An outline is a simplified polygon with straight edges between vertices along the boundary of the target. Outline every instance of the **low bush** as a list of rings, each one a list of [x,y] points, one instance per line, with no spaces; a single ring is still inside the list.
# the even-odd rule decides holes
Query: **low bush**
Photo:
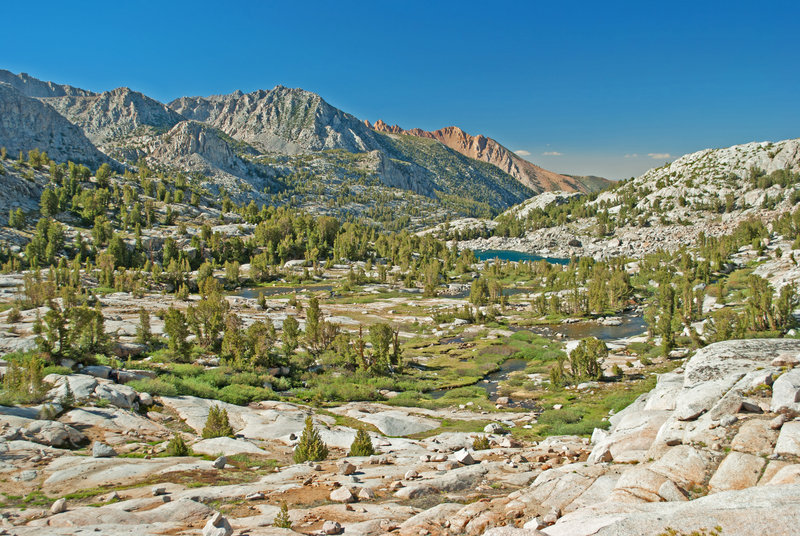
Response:
[[[245,405],[255,401],[266,400],[273,400],[276,398],[274,392],[268,389],[244,384],[232,384],[219,389],[219,399],[226,402],[238,405]]]
[[[170,397],[179,396],[178,388],[173,384],[158,378],[151,379],[134,380],[127,384],[138,392],[145,392],[155,396],[166,396]]]

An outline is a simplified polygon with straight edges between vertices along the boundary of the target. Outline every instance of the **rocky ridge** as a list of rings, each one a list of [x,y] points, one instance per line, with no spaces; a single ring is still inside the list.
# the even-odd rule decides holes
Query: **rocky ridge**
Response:
[[[768,222],[778,214],[794,209],[792,194],[800,189],[798,184],[783,186],[775,184],[762,188],[753,185],[750,178],[752,170],[760,170],[767,174],[781,170],[800,171],[800,138],[776,142],[757,142],[720,149],[709,149],[683,156],[671,164],[651,170],[637,178],[600,193],[590,204],[608,212],[612,222],[622,214],[634,210],[648,221],[644,227],[637,221],[614,226],[613,231],[603,236],[597,236],[597,217],[580,218],[568,223],[531,231],[520,237],[493,237],[460,242],[460,247],[475,249],[506,249],[562,257],[575,255],[606,259],[622,255],[637,257],[662,249],[671,251],[695,244],[700,231],[707,236],[719,236],[731,233],[740,222],[754,217]],[[525,207],[540,206],[535,198],[526,204],[508,210],[506,214],[523,219],[527,213]],[[730,211],[724,208],[730,202]]]
[[[0,69],[0,83],[5,83],[10,85],[23,94],[29,97],[38,98],[72,96],[89,96],[96,95],[94,92],[67,85],[58,84],[48,81],[43,81],[31,76],[26,73],[14,74],[7,70]]]
[[[375,131],[399,135],[406,135],[433,139],[458,152],[471,158],[489,163],[496,166],[516,179],[521,183],[537,193],[552,190],[587,192],[601,190],[611,182],[594,176],[593,180],[582,177],[563,175],[546,170],[529,162],[503,146],[495,140],[482,135],[472,136],[454,125],[430,132],[417,128],[406,130],[396,125],[391,126],[379,119],[373,125],[365,119],[364,124]]]

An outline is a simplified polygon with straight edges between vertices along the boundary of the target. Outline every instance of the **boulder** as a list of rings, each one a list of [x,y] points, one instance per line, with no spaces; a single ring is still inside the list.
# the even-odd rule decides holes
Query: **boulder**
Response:
[[[732,451],[725,458],[719,466],[709,482],[709,487],[711,492],[745,489],[756,485],[766,464],[766,460],[758,456],[740,452]]]
[[[775,448],[775,454],[782,456],[800,456],[800,421],[791,421],[784,424],[781,429]]]
[[[340,475],[348,476],[354,474],[357,470],[356,466],[345,460],[343,460],[337,463],[338,470]]]
[[[330,494],[330,500],[335,502],[346,503],[351,503],[356,501],[356,497],[352,493],[349,488],[343,486],[333,490]]]
[[[74,446],[86,440],[86,436],[74,428],[70,426],[57,421],[41,420],[37,420],[28,424],[22,432],[24,437],[36,442],[55,447],[65,447]]]
[[[409,414],[405,411],[399,410],[389,410],[373,413],[365,413],[357,412],[357,415],[351,415],[362,421],[373,425],[383,434],[390,437],[399,437],[411,435],[429,431],[439,427],[440,423],[436,420]]]
[[[93,395],[98,383],[97,378],[88,375],[78,374],[72,374],[67,376],[56,374],[50,374],[42,378],[44,382],[56,385],[47,395],[59,401],[66,396],[66,384],[68,384],[73,397],[77,401],[86,399]]]
[[[98,384],[93,394],[101,399],[105,400],[115,406],[126,409],[132,408],[137,398],[137,393],[133,388],[123,385],[108,383]]]
[[[141,355],[147,352],[148,348],[147,344],[143,344],[132,342],[124,342],[120,341],[115,343],[112,349],[113,353],[118,357],[123,358],[133,357]]]
[[[104,458],[113,457],[117,454],[115,450],[110,446],[98,441],[94,441],[92,448],[92,456],[95,458]]]
[[[153,379],[158,375],[155,371],[143,370],[118,370],[116,373],[116,378],[119,383],[126,384],[132,381],[138,380]]]
[[[800,369],[792,369],[779,377],[774,381],[772,389],[772,398],[770,408],[771,412],[778,412],[787,410],[800,412]]]
[[[233,534],[233,530],[227,519],[218,512],[208,520],[202,531],[202,536],[230,536]]]
[[[220,454],[226,456],[233,456],[239,454],[267,455],[268,453],[247,440],[227,437],[218,437],[201,440],[191,445],[192,449],[195,453],[211,455]]]
[[[771,476],[769,480],[766,484],[771,486],[778,485],[796,485],[800,484],[800,464],[788,464],[779,469],[775,474]]]
[[[329,520],[324,522],[321,530],[325,534],[329,535],[333,535],[340,534],[343,529],[339,522]]]
[[[100,365],[95,366],[87,366],[82,368],[81,372],[95,377],[105,379],[109,379],[112,369],[110,366]]]
[[[452,454],[452,459],[457,462],[464,465],[471,465],[477,463],[472,456],[469,451],[465,449],[462,449]]]
[[[357,495],[359,499],[364,500],[372,500],[376,497],[374,492],[371,488],[363,487],[359,490]]]
[[[732,450],[757,455],[768,455],[773,452],[779,433],[770,426],[771,421],[764,419],[751,419],[743,422],[738,431],[732,440],[730,445]]]
[[[503,426],[498,423],[488,423],[484,428],[484,432],[488,434],[507,434],[508,432]]]
[[[788,535],[794,533],[794,528],[800,520],[800,486],[785,486],[766,486],[716,493],[690,501],[649,503],[618,503],[608,502],[566,514],[555,524],[545,529],[548,536],[636,536],[666,533],[668,528],[686,534],[703,529],[709,530],[720,525],[723,534],[734,534],[738,536]]]
[[[60,498],[54,502],[51,506],[50,511],[51,514],[57,514],[65,512],[67,508],[66,502],[66,498]]]
[[[221,456],[217,458],[212,462],[213,467],[217,469],[224,469],[227,463],[227,459],[225,456]]]
[[[674,482],[684,489],[690,489],[705,482],[714,463],[713,457],[707,452],[687,445],[680,445],[671,448],[660,458],[655,461],[649,468],[654,472],[660,474]]]

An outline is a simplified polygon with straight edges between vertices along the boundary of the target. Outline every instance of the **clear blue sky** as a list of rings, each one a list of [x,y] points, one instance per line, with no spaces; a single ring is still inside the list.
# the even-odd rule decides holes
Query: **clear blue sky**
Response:
[[[800,1],[640,2],[501,2],[330,1],[320,2],[169,2],[155,2],[8,2],[3,7],[0,67],[96,91],[126,85],[165,102],[182,95],[204,95],[285,85],[313,90],[334,105],[361,118],[430,129],[453,125],[492,137],[536,163],[555,171],[625,178],[688,152],[746,142],[800,137]]]

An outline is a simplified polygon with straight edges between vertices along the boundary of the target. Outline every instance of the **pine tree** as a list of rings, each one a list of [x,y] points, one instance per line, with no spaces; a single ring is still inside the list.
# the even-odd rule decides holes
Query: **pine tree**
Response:
[[[364,429],[359,429],[352,444],[348,456],[369,456],[375,453],[371,439],[368,433]]]
[[[168,456],[187,456],[191,453],[189,449],[180,433],[175,433],[172,438],[167,445],[166,452]]]
[[[69,381],[65,380],[64,382],[65,386],[65,390],[64,395],[60,398],[60,403],[65,409],[74,407],[76,402],[75,398],[70,386]]]
[[[273,526],[279,528],[284,528],[291,529],[291,522],[289,518],[288,510],[288,506],[286,502],[282,501],[279,513],[275,517],[273,522]]]
[[[218,437],[233,437],[234,433],[230,424],[226,410],[217,405],[215,405],[210,408],[206,423],[202,432],[202,437],[206,439]]]
[[[307,461],[321,461],[326,459],[328,455],[328,450],[321,438],[318,431],[314,427],[311,416],[308,416],[305,421],[305,426],[300,441],[295,449],[294,456],[295,463],[301,463]]]
[[[136,330],[137,342],[141,344],[149,344],[152,337],[149,312],[142,308],[139,312],[139,325]]]

